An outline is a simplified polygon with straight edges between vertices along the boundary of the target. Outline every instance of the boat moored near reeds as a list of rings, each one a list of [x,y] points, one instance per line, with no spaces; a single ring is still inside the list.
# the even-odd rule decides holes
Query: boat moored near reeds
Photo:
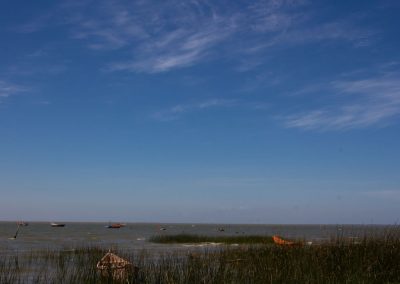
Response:
[[[272,238],[274,243],[277,245],[284,246],[300,246],[304,244],[300,242],[291,241],[283,239],[279,236],[275,235]]]

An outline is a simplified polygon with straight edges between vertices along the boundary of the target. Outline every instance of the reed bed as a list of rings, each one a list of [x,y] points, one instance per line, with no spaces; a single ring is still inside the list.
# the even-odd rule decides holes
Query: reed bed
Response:
[[[96,268],[96,263],[107,251],[101,248],[95,247],[80,248],[74,250],[33,252],[27,255],[6,256],[0,259],[0,283],[400,283],[400,239],[398,234],[388,234],[379,238],[371,237],[366,237],[355,239],[336,238],[329,242],[322,244],[291,247],[271,245],[242,245],[237,247],[225,246],[214,249],[194,250],[168,253],[155,257],[144,251],[139,253],[116,251],[117,254],[138,266],[140,271],[136,274],[128,274],[126,279],[122,281],[102,277]]]

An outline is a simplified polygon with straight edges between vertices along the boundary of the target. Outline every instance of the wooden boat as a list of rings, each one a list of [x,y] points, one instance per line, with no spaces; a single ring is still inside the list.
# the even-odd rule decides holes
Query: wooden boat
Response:
[[[275,244],[283,246],[298,246],[303,244],[299,242],[297,242],[285,240],[280,237],[276,235],[275,235],[272,237]]]
[[[58,223],[54,223],[54,222],[50,224],[52,228],[53,227],[65,227],[65,224]]]
[[[106,228],[115,229],[117,229],[121,228],[125,226],[125,224],[117,223],[113,223],[115,224],[111,224],[107,226],[106,227]]]

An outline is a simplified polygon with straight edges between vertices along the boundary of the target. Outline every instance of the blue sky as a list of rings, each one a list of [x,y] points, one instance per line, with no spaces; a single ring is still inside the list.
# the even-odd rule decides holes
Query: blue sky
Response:
[[[400,149],[400,49],[399,20],[400,4],[396,1],[118,1],[40,1],[2,0],[0,7],[0,219],[95,221],[272,223],[397,223],[400,216]]]

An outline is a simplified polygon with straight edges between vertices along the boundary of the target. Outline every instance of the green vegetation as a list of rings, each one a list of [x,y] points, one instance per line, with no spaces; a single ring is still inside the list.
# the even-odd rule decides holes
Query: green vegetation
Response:
[[[199,235],[183,234],[179,234],[177,235],[162,235],[154,236],[149,240],[152,242],[165,244],[182,243],[212,243],[235,244],[269,244],[273,243],[272,237],[266,236],[249,235],[247,236],[208,236]]]
[[[273,245],[241,246],[232,248],[227,246],[212,250],[193,250],[189,252],[173,252],[162,255],[149,255],[144,251],[137,253],[120,251],[116,253],[139,267],[138,274],[129,273],[124,283],[400,283],[400,238],[390,234],[380,238],[363,238],[356,241],[337,239],[326,244],[296,247],[285,247]],[[33,252],[27,255],[4,256],[0,258],[0,283],[119,283],[109,277],[102,277],[96,268],[97,261],[105,254],[106,250],[94,247],[73,250]]]

